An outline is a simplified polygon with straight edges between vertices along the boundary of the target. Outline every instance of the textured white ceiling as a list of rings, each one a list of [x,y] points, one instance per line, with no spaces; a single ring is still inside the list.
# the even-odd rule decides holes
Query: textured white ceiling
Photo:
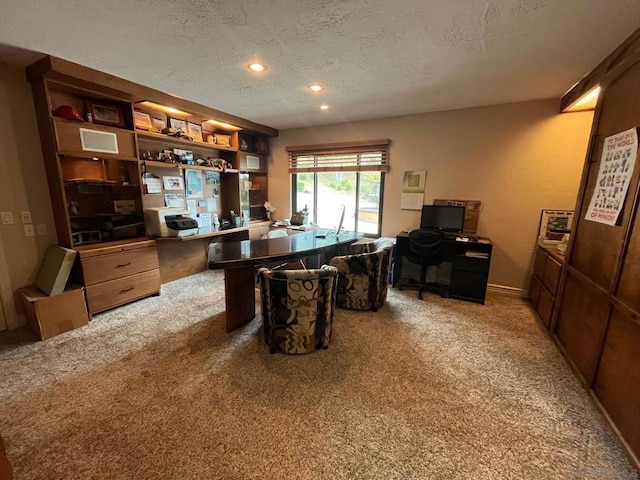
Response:
[[[188,0],[180,1],[158,0],[0,0],[0,53],[6,61],[22,62],[34,59],[13,47],[50,54],[280,129],[554,97],[558,98],[640,25],[639,0],[390,0],[331,1],[327,0]],[[254,60],[266,63],[268,70],[261,75],[252,74],[245,66]],[[316,95],[306,87],[318,81],[325,89]],[[332,107],[323,113],[318,107],[323,101]]]

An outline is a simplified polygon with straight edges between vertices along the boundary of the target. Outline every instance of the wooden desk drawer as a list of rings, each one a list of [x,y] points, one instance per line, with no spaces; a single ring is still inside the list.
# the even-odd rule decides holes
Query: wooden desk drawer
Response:
[[[157,246],[152,246],[143,248],[87,258],[82,260],[82,265],[85,284],[87,286],[155,269],[158,269],[158,263]]]
[[[124,304],[136,299],[154,294],[160,292],[160,277],[158,268],[149,271],[117,279],[86,287],[87,302],[91,314]]]

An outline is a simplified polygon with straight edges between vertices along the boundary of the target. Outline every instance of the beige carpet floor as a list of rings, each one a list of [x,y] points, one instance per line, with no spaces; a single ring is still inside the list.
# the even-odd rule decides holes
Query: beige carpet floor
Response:
[[[336,315],[335,338],[329,349],[302,356],[270,355],[261,338],[258,319],[230,334],[224,332],[223,278],[220,272],[207,272],[164,285],[160,295],[95,316],[89,325],[40,343],[22,331],[0,333],[0,429],[17,479],[558,479],[638,479],[589,397],[536,320],[528,303],[520,298],[490,293],[485,306],[428,295],[420,302],[413,292],[390,291],[387,303],[378,313],[339,310]]]

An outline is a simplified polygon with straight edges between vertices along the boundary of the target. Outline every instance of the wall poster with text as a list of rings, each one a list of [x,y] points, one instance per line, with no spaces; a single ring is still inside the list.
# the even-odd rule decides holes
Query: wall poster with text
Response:
[[[589,207],[584,219],[614,226],[622,209],[637,157],[638,145],[637,128],[632,128],[628,130],[605,138],[598,176]]]

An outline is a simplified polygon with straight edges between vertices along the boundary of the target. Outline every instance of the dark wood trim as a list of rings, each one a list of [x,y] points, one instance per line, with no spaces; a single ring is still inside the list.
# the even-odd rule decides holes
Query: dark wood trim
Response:
[[[72,249],[72,238],[64,188],[62,181],[62,175],[61,166],[57,154],[55,133],[50,115],[38,114],[36,118],[40,134],[41,146],[50,193],[58,242],[62,246]],[[49,94],[46,82],[41,78],[32,82],[32,93],[36,112],[50,112],[50,106],[48,102]]]
[[[269,137],[276,137],[280,133],[276,129],[181,98],[102,72],[65,60],[51,56],[47,56],[27,67],[26,72],[27,78],[31,83],[40,78],[45,78],[91,92],[103,97],[107,96],[124,101],[134,103],[148,101],[172,107],[201,116],[205,119],[213,119],[240,127],[244,130]]]
[[[598,65],[590,72],[586,75],[567,92],[562,96],[560,107],[560,112],[562,112],[584,94],[599,84],[603,89],[615,79],[619,77],[624,71],[640,59],[640,29],[638,29]]]
[[[391,139],[379,139],[375,140],[359,141],[333,143],[309,145],[288,146],[284,148],[288,152],[317,151],[340,149],[344,148],[347,149],[352,149],[362,147],[387,147],[391,144]]]

